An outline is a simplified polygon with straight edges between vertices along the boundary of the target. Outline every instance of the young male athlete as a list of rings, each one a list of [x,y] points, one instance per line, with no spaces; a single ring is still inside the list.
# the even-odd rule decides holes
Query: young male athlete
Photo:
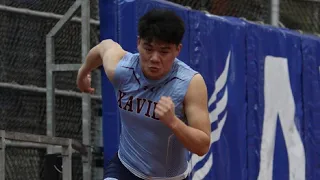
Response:
[[[102,64],[108,78],[113,85],[117,96],[122,125],[119,150],[115,157],[110,161],[105,173],[105,180],[112,179],[128,180],[143,179],[149,179],[176,180],[187,179],[189,173],[188,162],[188,151],[202,156],[206,154],[210,146],[210,124],[207,103],[207,89],[202,76],[177,58],[182,47],[181,43],[185,30],[183,21],[172,11],[160,9],[155,9],[148,12],[139,20],[137,45],[139,53],[131,53],[123,50],[121,46],[112,40],[105,40],[90,50],[85,62],[79,70],[77,80],[78,88],[83,92],[93,93],[88,75],[93,70]]]

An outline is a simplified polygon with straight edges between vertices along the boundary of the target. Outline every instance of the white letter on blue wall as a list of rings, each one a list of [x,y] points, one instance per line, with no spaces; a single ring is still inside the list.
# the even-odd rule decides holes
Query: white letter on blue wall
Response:
[[[267,56],[265,60],[264,87],[264,97],[265,103],[263,127],[261,148],[260,155],[260,168],[258,180],[273,180],[273,162],[275,142],[277,118],[279,116],[281,126],[283,131],[289,162],[289,174],[290,180],[305,180],[305,156],[303,144],[300,136],[295,124],[294,117],[295,119],[295,103],[290,84],[290,81],[288,69],[288,63],[286,58]]]

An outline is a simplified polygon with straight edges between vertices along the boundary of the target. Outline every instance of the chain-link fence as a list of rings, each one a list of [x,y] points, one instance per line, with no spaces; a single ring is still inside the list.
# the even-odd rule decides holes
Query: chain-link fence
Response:
[[[49,32],[75,1],[73,0],[44,0],[40,1],[34,0],[0,0],[0,116],[0,128],[9,131],[46,135],[46,36]],[[56,88],[63,92],[56,95],[55,110],[56,131],[55,136],[62,137],[71,138],[82,142],[82,112],[81,97],[66,95],[71,92],[78,92],[76,85],[76,78],[77,72],[71,71],[69,72],[56,72],[56,79],[55,77]],[[8,147],[6,151],[6,180],[10,180],[29,179],[36,180],[44,178],[43,170],[44,164],[45,149],[38,149],[18,148]],[[64,26],[61,33],[55,37],[55,64],[64,64],[81,63],[81,21],[71,21]],[[98,131],[96,124],[99,123],[98,111],[101,106],[101,100],[92,100],[91,105],[92,112],[91,129],[91,134],[93,145],[97,139],[96,135]],[[82,179],[82,169],[81,156],[74,155],[73,178],[78,180]],[[91,24],[90,37],[91,47],[99,42],[99,27],[95,24]],[[94,0],[89,2],[91,3],[91,18],[95,20],[99,20],[98,4],[98,0]],[[93,73],[93,87],[99,84],[99,76]],[[27,13],[27,10],[37,11],[37,13]],[[80,18],[81,14],[80,11],[75,15]]]
[[[197,10],[205,10],[212,14],[224,16],[228,16],[241,17],[251,21],[258,21],[269,25],[270,19],[270,0],[197,0],[199,1],[191,0],[169,0],[169,1],[190,7]],[[290,29],[299,30],[308,33],[320,33],[320,0],[279,0],[280,4],[280,21],[281,25]]]

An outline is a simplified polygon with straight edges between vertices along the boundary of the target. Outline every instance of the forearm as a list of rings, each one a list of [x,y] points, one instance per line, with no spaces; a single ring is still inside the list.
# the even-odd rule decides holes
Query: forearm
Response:
[[[97,68],[102,65],[103,65],[103,58],[108,50],[109,50],[113,47],[115,43],[111,40],[105,40],[103,41],[94,47],[89,51],[83,64],[81,68],[82,73],[84,76],[91,72],[93,70]]]
[[[85,76],[93,70],[102,65],[102,59],[100,55],[100,45],[97,45],[89,51],[83,64],[80,69],[83,76]]]
[[[176,136],[180,141],[189,151],[198,155],[201,156],[205,155],[208,151],[210,147],[210,136],[208,135],[204,132],[195,128],[188,126],[175,116],[177,123],[172,127],[171,128],[174,133]]]

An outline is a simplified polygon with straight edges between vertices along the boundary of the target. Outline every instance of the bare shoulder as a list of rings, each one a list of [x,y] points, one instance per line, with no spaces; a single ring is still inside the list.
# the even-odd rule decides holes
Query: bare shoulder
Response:
[[[107,76],[108,76],[109,80],[112,81],[114,76],[115,70],[120,60],[124,57],[127,52],[116,42],[112,40],[108,39],[103,41],[99,44],[100,48],[100,56],[102,57],[103,65],[104,68]]]
[[[99,47],[100,52],[99,52],[101,57],[102,57],[104,61],[120,61],[121,58],[127,53],[121,46],[121,45],[114,41],[110,39],[106,39],[108,40],[104,40],[99,44],[100,48]]]

